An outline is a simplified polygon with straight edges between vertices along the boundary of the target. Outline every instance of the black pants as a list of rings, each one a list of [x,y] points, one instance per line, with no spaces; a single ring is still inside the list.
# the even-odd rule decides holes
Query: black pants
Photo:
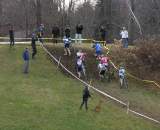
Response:
[[[88,101],[88,98],[83,98],[83,100],[80,107],[81,110],[83,106],[85,103],[85,107],[87,111],[88,109],[88,103],[87,105]]]
[[[33,51],[32,54],[32,58],[33,60],[36,54],[37,54],[37,50],[36,47],[32,47]]]
[[[10,38],[10,46],[14,46],[15,43],[14,38]]]
[[[53,43],[56,43],[57,45],[58,41],[58,36],[54,36],[53,39]]]
[[[43,45],[43,40],[42,36],[38,35],[39,42],[40,41]]]

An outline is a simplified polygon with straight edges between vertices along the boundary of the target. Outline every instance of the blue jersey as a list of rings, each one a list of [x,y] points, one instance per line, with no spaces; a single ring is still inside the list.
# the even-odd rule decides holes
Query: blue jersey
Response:
[[[96,52],[101,51],[102,51],[102,48],[100,44],[98,43],[96,43],[95,48]]]

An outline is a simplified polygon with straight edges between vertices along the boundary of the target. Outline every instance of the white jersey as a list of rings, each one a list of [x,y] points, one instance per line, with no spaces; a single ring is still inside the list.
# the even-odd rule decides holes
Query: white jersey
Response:
[[[124,77],[125,75],[125,69],[123,68],[121,69],[119,69],[119,76]]]
[[[77,57],[81,57],[82,53],[81,52],[77,52]]]
[[[128,38],[128,31],[127,30],[123,30],[123,32],[122,30],[120,34],[122,39],[127,38]]]
[[[82,66],[82,60],[80,59],[77,60],[77,65],[80,66]]]
[[[102,71],[102,70],[106,70],[106,68],[104,64],[99,63],[98,65],[98,69]]]

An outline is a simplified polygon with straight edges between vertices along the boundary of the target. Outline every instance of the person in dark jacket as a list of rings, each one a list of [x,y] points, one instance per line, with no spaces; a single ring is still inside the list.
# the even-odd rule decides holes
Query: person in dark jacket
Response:
[[[23,57],[24,63],[23,73],[27,74],[29,69],[29,58],[30,60],[29,55],[29,51],[27,47],[23,53]]]
[[[91,96],[89,91],[88,86],[85,86],[85,89],[83,91],[83,98],[80,108],[81,110],[84,104],[85,104],[86,112],[88,109],[88,103],[87,105],[88,101],[88,98],[92,97]]]
[[[79,24],[76,26],[76,30],[75,39],[76,39],[75,43],[77,43],[81,44],[82,43],[82,39],[81,41],[82,37],[83,25]]]
[[[103,45],[106,45],[106,31],[104,26],[101,26],[100,28],[101,40],[102,42],[103,40]]]
[[[36,54],[37,54],[36,42],[38,39],[35,33],[33,33],[32,36],[31,47],[32,45],[32,59],[34,59]]]
[[[58,43],[57,37],[58,39],[60,36],[60,30],[58,26],[57,25],[53,27],[52,28],[52,33],[53,43]]]
[[[10,46],[14,46],[15,45],[14,36],[14,32],[13,27],[12,25],[9,31],[10,42]]]
[[[44,29],[44,25],[42,24],[38,27],[37,31],[37,35],[39,40],[43,45],[43,41]]]
[[[70,31],[71,33],[70,28],[68,25],[65,30],[65,34],[66,38],[70,38]]]

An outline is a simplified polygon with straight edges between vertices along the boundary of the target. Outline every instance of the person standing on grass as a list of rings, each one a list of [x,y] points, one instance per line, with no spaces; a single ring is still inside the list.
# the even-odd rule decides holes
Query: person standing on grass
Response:
[[[86,112],[88,109],[88,100],[91,96],[89,91],[88,86],[85,86],[85,89],[83,91],[83,97],[82,102],[80,106],[80,108],[81,110],[83,106],[85,103]]]
[[[56,43],[57,45],[58,41],[57,38],[61,37],[60,36],[60,30],[58,26],[56,24],[53,28],[52,26],[52,33],[53,43]]]
[[[123,27],[123,29],[120,34],[122,39],[123,48],[128,48],[128,30],[127,32],[126,27]]]
[[[43,44],[43,40],[44,30],[44,25],[42,23],[38,28],[38,33],[37,31],[38,35],[37,33],[39,41]]]
[[[31,47],[32,45],[32,59],[34,59],[36,54],[37,54],[36,41],[38,40],[36,34],[34,32],[32,35]]]
[[[30,60],[29,56],[29,52],[28,48],[26,48],[23,53],[23,57],[24,63],[23,73],[27,74],[29,71],[29,58]]]
[[[9,31],[10,43],[10,47],[15,45],[14,37],[14,33],[13,26],[11,26]]]
[[[75,39],[75,43],[77,43],[81,44],[82,43],[82,39],[81,41],[82,37],[83,25],[79,24],[77,24],[76,29]]]

